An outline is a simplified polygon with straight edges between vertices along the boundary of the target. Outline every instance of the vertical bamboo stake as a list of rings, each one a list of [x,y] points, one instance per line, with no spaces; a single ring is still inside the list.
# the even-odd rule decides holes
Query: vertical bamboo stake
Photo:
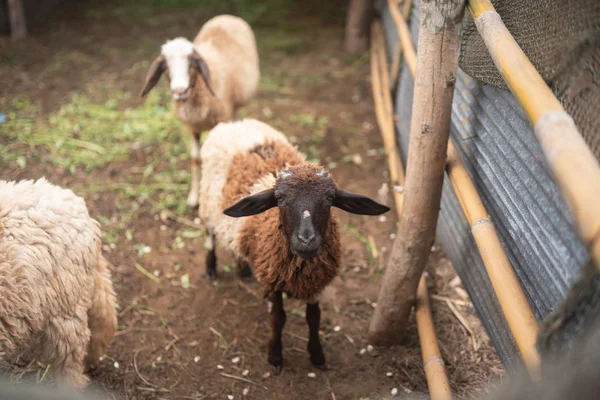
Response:
[[[397,20],[399,16],[403,22],[408,17],[412,4],[412,0],[402,0],[402,12],[398,8],[399,5],[397,0],[388,0],[388,6],[390,10],[390,13],[396,24],[396,28],[398,29],[398,39],[397,48],[393,58],[389,76],[391,83],[391,91],[396,85],[398,80],[402,58],[402,48],[404,47],[401,42],[404,36],[410,38],[410,35],[406,35],[400,31],[400,26]],[[410,55],[405,54],[405,57],[410,57]]]
[[[407,323],[415,298],[417,286],[425,266],[434,239],[440,203],[446,155],[459,45],[460,25],[464,11],[464,2],[460,0],[424,0],[422,4],[416,78],[413,102],[411,129],[403,210],[398,233],[388,264],[369,331],[370,340],[379,344],[387,344],[399,341]]]
[[[27,34],[26,22],[22,0],[8,0],[8,8],[9,12],[11,33],[11,37],[18,39],[25,38]]]
[[[388,159],[391,184],[396,207],[396,211],[399,219],[402,214],[402,194],[394,187],[397,185],[403,185],[405,179],[403,167],[399,157],[399,153],[397,149],[393,116],[393,106],[390,94],[386,65],[385,50],[383,47],[383,35],[380,23],[376,21],[372,24],[371,35],[371,68],[372,74],[371,79],[377,120],[381,131]]]
[[[388,164],[392,181],[398,180],[400,184],[404,184],[404,173],[396,144],[393,117],[393,106],[390,95],[390,88],[386,86],[387,78],[386,60],[383,45],[383,36],[380,23],[376,21],[372,25],[371,44],[371,69],[373,94],[377,118],[388,156]],[[440,352],[436,336],[428,298],[425,275],[422,275],[417,292],[416,319],[427,382],[433,400],[446,400],[451,399],[451,392],[443,361]],[[402,214],[402,195],[394,190],[394,198],[399,220]],[[403,48],[398,47],[398,54]]]
[[[448,146],[448,158],[447,167],[448,175],[471,229],[499,303],[502,309],[512,334],[519,349],[530,374],[535,379],[539,378],[540,357],[536,348],[536,343],[539,326],[511,265],[504,251],[493,224],[470,178],[451,141]]]
[[[425,275],[423,274],[420,279],[417,291],[417,297],[415,309],[415,314],[421,346],[423,362],[431,398],[433,400],[451,400],[452,396],[443,360],[441,356],[436,336],[431,312]]]
[[[412,46],[410,31],[406,22],[406,18],[410,9],[410,4],[408,8],[404,7],[404,12],[400,11],[397,6],[395,0],[388,0],[388,5],[390,9],[390,13],[398,31],[398,44],[402,49],[406,49],[408,46]],[[405,60],[410,71],[414,78],[416,71],[416,56],[415,52],[408,52],[404,51]],[[398,57],[398,66],[393,65],[391,72],[392,79],[396,82],[398,77],[399,71],[400,57]],[[407,0],[407,4],[411,2]]]
[[[507,84],[527,114],[533,125],[535,134],[539,141],[560,188],[577,222],[580,235],[590,251],[596,266],[600,271],[600,209],[598,205],[600,200],[600,165],[578,131],[573,120],[568,114],[513,38],[489,0],[469,0],[469,6],[478,30],[482,37],[492,58]]]
[[[464,167],[451,141],[448,142],[448,149],[447,172],[462,209],[468,221],[498,301],[532,378],[537,379],[539,375],[540,358],[536,348],[536,342],[539,326],[511,265],[503,249],[497,234],[474,185]],[[407,56],[415,53],[411,40],[403,42],[403,51],[407,54],[406,60],[410,68],[410,62],[415,58]],[[400,15],[400,23],[406,25],[405,20]],[[416,66],[412,65],[411,71],[415,70]]]

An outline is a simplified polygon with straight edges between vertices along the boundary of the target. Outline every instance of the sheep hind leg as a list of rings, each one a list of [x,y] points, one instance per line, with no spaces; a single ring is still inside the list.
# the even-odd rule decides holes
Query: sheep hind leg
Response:
[[[213,230],[209,228],[207,231],[207,237],[205,246],[207,250],[206,261],[206,274],[209,280],[214,280],[217,274],[216,269],[217,258],[216,255],[216,238]]]
[[[88,327],[87,314],[87,310],[80,305],[76,311],[76,315],[71,318],[53,318],[45,331],[44,354],[44,360],[51,364],[57,375],[57,381],[61,386],[66,387],[85,388],[88,383],[88,379],[84,374],[84,361],[86,354],[86,347],[90,338],[90,332]]]
[[[319,303],[318,301],[313,303],[307,303],[306,308],[306,318],[309,328],[309,339],[307,347],[310,357],[311,363],[318,368],[322,369],[326,369],[326,363],[324,353],[320,342],[319,335],[321,312]]]
[[[200,132],[193,132],[192,136],[191,145],[191,185],[187,203],[188,208],[193,209],[197,209],[199,205],[199,191],[200,169]]]
[[[268,361],[273,367],[275,375],[279,375],[282,370],[283,361],[282,348],[282,333],[286,320],[286,314],[283,305],[283,299],[281,290],[273,293],[269,296],[269,310],[271,327],[272,331],[268,346]]]
[[[253,274],[252,269],[250,265],[247,261],[241,259],[237,259],[237,268],[239,277],[243,280],[249,280],[252,278]]]
[[[88,311],[88,325],[91,333],[85,364],[88,369],[93,369],[98,365],[99,359],[104,353],[110,341],[113,337],[117,326],[117,319],[115,307],[116,297],[112,284],[108,262],[101,256],[98,268],[96,272],[95,285],[91,308]]]

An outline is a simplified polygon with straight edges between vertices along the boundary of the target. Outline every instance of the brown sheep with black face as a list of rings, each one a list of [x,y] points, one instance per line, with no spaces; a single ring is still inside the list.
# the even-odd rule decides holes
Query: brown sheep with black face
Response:
[[[280,132],[257,120],[245,120],[239,122],[220,124],[211,131],[201,151],[203,167],[201,185],[200,217],[207,228],[210,244],[207,259],[207,273],[210,278],[216,277],[215,241],[222,243],[233,252],[239,263],[249,263],[262,286],[269,304],[272,333],[269,343],[269,361],[278,375],[282,368],[282,332],[286,319],[282,294],[307,302],[306,319],[309,326],[308,352],[312,363],[319,367],[325,367],[325,358],[319,338],[320,310],[318,299],[323,290],[339,272],[341,249],[338,221],[330,213],[333,206],[355,214],[379,215],[390,209],[364,196],[347,192],[337,186],[331,175],[320,166],[305,162],[304,156],[295,149]]]

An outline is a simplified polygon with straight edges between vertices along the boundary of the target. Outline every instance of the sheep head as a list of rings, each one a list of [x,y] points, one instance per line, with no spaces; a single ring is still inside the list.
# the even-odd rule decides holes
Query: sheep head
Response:
[[[276,206],[280,209],[281,228],[288,239],[292,251],[304,259],[309,259],[317,255],[330,223],[331,214],[330,207],[334,206],[353,214],[372,215],[379,215],[389,211],[389,207],[382,205],[367,197],[351,193],[339,188],[329,173],[320,167],[306,163],[281,171],[274,187],[256,194],[245,197],[224,211],[226,215],[233,217],[243,217],[258,214]]]
[[[191,88],[195,87],[195,81],[198,74],[201,76],[210,93],[215,96],[211,85],[210,72],[207,64],[194,48],[193,43],[184,38],[176,38],[165,43],[161,48],[161,53],[153,62],[149,70],[143,87],[140,93],[140,97],[145,97],[150,90],[157,84],[162,74],[166,71],[170,86],[173,100],[178,101],[186,101],[189,97]]]

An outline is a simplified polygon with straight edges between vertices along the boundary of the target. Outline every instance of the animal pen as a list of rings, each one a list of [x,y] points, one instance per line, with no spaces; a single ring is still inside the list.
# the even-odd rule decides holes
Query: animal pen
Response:
[[[284,0],[273,3],[333,10],[342,15],[333,28],[295,10],[288,20],[269,9],[270,2],[167,0],[91,2],[0,0],[0,33],[11,33],[17,45],[0,43],[0,72],[0,152],[0,179],[36,179],[44,174],[80,193],[104,231],[102,252],[112,264],[119,322],[114,338],[91,380],[108,393],[137,398],[312,398],[379,398],[416,396],[427,391],[433,400],[470,396],[488,387],[491,375],[501,375],[500,360],[510,376],[523,369],[533,382],[544,381],[549,358],[574,348],[600,314],[600,117],[600,2],[596,0],[367,0],[298,2]],[[260,62],[259,94],[237,116],[262,119],[280,131],[310,159],[331,170],[339,185],[394,201],[396,216],[365,221],[349,216],[339,218],[345,249],[342,271],[322,297],[323,321],[320,330],[330,370],[315,370],[306,357],[305,312],[286,298],[285,371],[278,377],[267,363],[268,313],[255,282],[234,279],[235,260],[223,251],[218,282],[204,277],[205,252],[216,265],[214,240],[205,235],[198,213],[186,209],[190,160],[195,171],[201,134],[193,131],[197,149],[189,154],[178,122],[165,105],[171,100],[163,78],[143,104],[132,98],[158,49],[166,38],[193,34],[214,13],[244,14],[256,35]],[[75,18],[52,21],[60,30],[36,25],[34,18],[60,2]],[[470,381],[459,374],[467,359],[487,372]],[[476,348],[476,332],[484,332],[470,307],[471,302],[491,342]],[[47,380],[48,367],[30,366],[37,383]],[[444,295],[455,292],[455,284],[466,289],[461,301]],[[386,352],[380,348],[403,343]],[[5,366],[0,348],[0,368]]]
[[[384,342],[397,340],[405,325],[414,298],[406,293],[416,293],[416,315],[427,379],[432,399],[452,398],[428,309],[426,275],[421,275],[437,225],[437,235],[462,280],[504,364],[512,371],[523,362],[534,381],[540,379],[540,356],[571,346],[598,312],[597,298],[600,239],[600,168],[598,162],[598,118],[591,116],[591,105],[598,103],[598,25],[589,22],[599,16],[600,5],[585,1],[570,5],[571,11],[556,7],[551,11],[567,25],[577,13],[581,32],[563,36],[561,46],[577,48],[576,69],[567,78],[555,70],[554,80],[541,76],[517,43],[489,0],[468,0],[465,20],[462,22],[463,1],[386,1],[375,2],[381,19],[373,22],[371,32],[371,73],[377,120],[385,143],[395,203],[400,220],[398,236],[391,255],[370,331],[371,339]],[[545,37],[522,31],[524,22],[536,21],[558,1],[517,6],[512,1],[497,1],[498,6],[542,68],[546,67],[540,54]],[[565,95],[566,86],[583,80],[585,84]],[[407,165],[406,175],[398,154]]]

